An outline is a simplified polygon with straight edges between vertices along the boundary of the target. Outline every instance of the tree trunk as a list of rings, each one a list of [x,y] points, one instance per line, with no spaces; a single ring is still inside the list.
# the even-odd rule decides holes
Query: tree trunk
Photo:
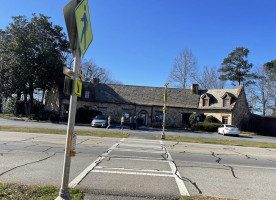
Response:
[[[25,112],[25,116],[28,116],[29,115],[28,110],[28,105],[27,96],[27,92],[25,89],[24,94],[24,106]]]
[[[45,89],[43,89],[42,93],[42,97],[41,102],[43,105],[45,94]]]
[[[31,86],[30,89],[29,96],[30,94],[29,104],[28,113],[31,114],[32,114],[33,110],[33,100],[34,102],[33,94],[34,90]]]

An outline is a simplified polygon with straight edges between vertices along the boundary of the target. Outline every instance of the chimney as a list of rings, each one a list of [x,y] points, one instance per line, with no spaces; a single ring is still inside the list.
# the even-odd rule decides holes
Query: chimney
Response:
[[[92,84],[99,84],[100,80],[99,78],[91,78],[90,81]]]
[[[192,84],[191,87],[191,92],[194,94],[200,94],[198,93],[199,91],[198,92],[199,85],[197,84]]]

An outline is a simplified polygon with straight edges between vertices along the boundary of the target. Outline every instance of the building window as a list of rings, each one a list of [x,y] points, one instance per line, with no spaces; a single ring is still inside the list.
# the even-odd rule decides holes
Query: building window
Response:
[[[230,99],[225,99],[227,98],[223,99],[223,107],[226,107],[230,105]]]
[[[203,106],[209,106],[209,99],[205,98],[203,100]]]
[[[90,94],[90,92],[89,91],[85,91],[85,98],[88,99]]]
[[[223,118],[222,116],[222,123],[224,124],[228,124],[228,117],[224,116]]]
[[[163,112],[161,111],[156,111],[155,114],[155,122],[162,122],[163,120]]]

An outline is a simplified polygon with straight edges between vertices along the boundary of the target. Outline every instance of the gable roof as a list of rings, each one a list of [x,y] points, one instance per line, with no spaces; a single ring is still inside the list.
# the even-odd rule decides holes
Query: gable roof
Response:
[[[164,106],[164,87],[148,87],[138,86],[124,85],[102,84],[93,85],[95,94],[95,101],[98,102],[113,103],[130,104],[147,105]],[[167,101],[166,105],[171,107],[192,108],[197,108],[199,101],[200,95],[191,93],[191,90],[187,89],[171,88],[167,88]]]
[[[218,89],[202,90],[201,97],[207,93],[213,96],[211,103],[210,101],[210,106],[206,106],[208,107],[202,105],[202,98],[200,98],[200,103],[199,101],[198,109],[230,109],[234,108],[235,102],[236,104],[236,99],[238,99],[240,93],[243,86],[239,86],[238,88],[230,89]],[[226,93],[227,94],[232,97],[231,104],[229,107],[223,107],[223,101],[222,97],[224,97]]]

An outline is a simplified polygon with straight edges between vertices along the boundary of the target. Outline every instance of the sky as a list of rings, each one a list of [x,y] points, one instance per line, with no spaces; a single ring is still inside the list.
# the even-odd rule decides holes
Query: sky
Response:
[[[112,78],[126,85],[131,85],[161,87],[166,83],[176,57],[186,48],[190,49],[198,61],[199,71],[205,66],[219,67],[225,57],[237,47],[247,47],[250,51],[248,60],[256,66],[261,65],[272,60],[276,59],[276,23],[275,16],[276,0],[270,0],[155,0],[88,0],[93,37],[93,41],[82,60],[93,60],[97,65],[106,69],[111,73]],[[2,0],[0,10],[0,29],[5,29],[12,20],[11,16],[25,15],[30,19],[33,13],[42,14],[51,17],[50,21],[55,25],[61,26],[67,34],[63,13],[63,8],[70,0],[20,0],[6,1]]]

